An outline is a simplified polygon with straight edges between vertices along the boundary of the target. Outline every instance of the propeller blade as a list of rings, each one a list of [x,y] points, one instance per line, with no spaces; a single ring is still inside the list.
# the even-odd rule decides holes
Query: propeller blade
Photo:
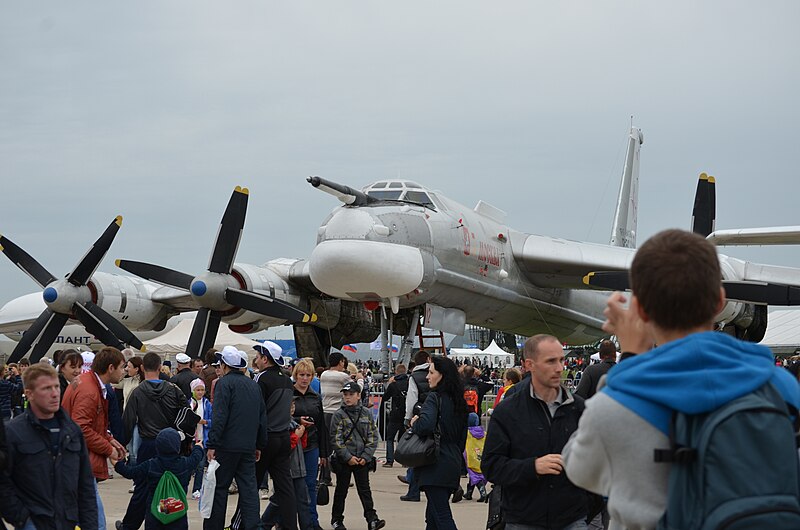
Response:
[[[109,338],[115,343],[108,343],[101,339],[101,336],[93,333],[102,342],[108,346],[112,346],[122,350],[125,344],[142,351],[144,346],[140,340],[126,327],[110,314],[95,304],[90,301],[82,305],[76,304],[76,315],[86,327],[84,320],[80,318],[80,312],[88,313],[86,316],[99,323],[103,328],[114,336]],[[120,342],[124,345],[122,349],[116,344]]]
[[[81,323],[87,331],[105,345],[122,350],[125,346],[122,342],[101,320],[97,318],[86,308],[83,305],[75,303],[73,307],[75,312],[75,316]]]
[[[208,272],[230,274],[241,237],[245,220],[249,193],[248,189],[237,186],[232,194],[222,219],[208,267]]]
[[[201,308],[198,312],[187,346],[186,354],[193,358],[201,358],[208,349],[213,347],[221,320],[221,313],[205,308]]]
[[[226,289],[226,300],[231,304],[236,306],[262,315],[285,320],[289,323],[304,323],[315,322],[318,317],[314,314],[309,314],[305,312],[293,305],[278,299],[275,299],[263,294],[231,288]]]
[[[709,176],[705,173],[701,173],[697,185],[692,215],[692,231],[705,237],[714,231],[715,219],[715,180],[713,176]]]
[[[161,266],[142,262],[126,260],[116,260],[116,266],[128,272],[136,275],[147,280],[151,280],[169,286],[188,291],[194,276]]]
[[[68,319],[68,315],[53,312],[49,309],[45,309],[27,331],[23,334],[22,338],[12,353],[7,362],[18,362],[32,348],[29,358],[32,363],[38,362],[52,345]]]
[[[622,291],[629,290],[629,273],[626,271],[602,271],[598,272],[592,272],[583,277],[583,284],[600,289],[607,290]]]
[[[122,224],[122,216],[117,216],[93,245],[68,276],[67,280],[74,285],[84,285],[95,271],[99,265],[102,259],[108,251],[114,239]]]
[[[43,288],[57,279],[48,271],[35,259],[10,240],[3,236],[0,236],[0,250],[19,268],[33,279],[41,288]]]
[[[734,281],[722,281],[724,286],[727,298],[740,301],[778,306],[795,306],[800,305],[800,287],[778,284],[760,282]]]

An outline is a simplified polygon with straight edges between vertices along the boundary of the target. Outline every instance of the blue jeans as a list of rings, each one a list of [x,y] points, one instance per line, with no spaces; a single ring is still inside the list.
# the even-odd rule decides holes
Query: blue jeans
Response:
[[[407,496],[413,498],[420,498],[420,491],[418,481],[415,476],[413,472],[413,468],[409,467],[406,474],[406,478],[408,482],[408,487]]]
[[[386,463],[394,463],[394,445],[398,435],[404,432],[402,423],[393,422],[389,422],[387,426],[385,435],[386,447]]]
[[[314,526],[319,524],[319,518],[317,508],[317,477],[319,466],[319,447],[304,452],[304,458],[306,470],[305,483],[308,491],[309,509]],[[298,513],[300,509],[298,502]]]
[[[194,485],[191,491],[201,491],[205,470],[208,465],[208,461],[205,457],[199,462],[195,471],[194,478]]]
[[[450,489],[443,487],[434,487],[428,486],[425,490],[427,501],[425,516],[426,524],[426,530],[457,530],[450,506],[450,497],[452,493]],[[506,526],[507,530],[510,527]]]
[[[96,482],[95,483],[95,489],[96,497],[98,512],[98,530],[106,530],[106,521],[104,509],[103,505]]]

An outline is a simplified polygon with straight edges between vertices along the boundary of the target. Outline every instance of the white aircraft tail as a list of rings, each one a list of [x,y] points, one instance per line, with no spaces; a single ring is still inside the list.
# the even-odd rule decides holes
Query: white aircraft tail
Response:
[[[625,164],[621,181],[611,238],[609,245],[628,248],[636,248],[636,243],[639,173],[640,148],[643,142],[643,136],[640,129],[631,126],[629,137]]]

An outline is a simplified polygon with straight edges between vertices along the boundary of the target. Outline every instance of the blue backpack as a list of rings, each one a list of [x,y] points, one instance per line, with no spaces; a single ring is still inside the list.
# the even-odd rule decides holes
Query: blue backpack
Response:
[[[800,473],[795,432],[786,404],[777,390],[768,383],[755,391],[732,401],[709,413],[695,415],[673,414],[670,430],[670,449],[655,451],[655,462],[671,462],[667,507],[658,525],[659,530],[718,529],[734,530],[755,529],[800,529]]]

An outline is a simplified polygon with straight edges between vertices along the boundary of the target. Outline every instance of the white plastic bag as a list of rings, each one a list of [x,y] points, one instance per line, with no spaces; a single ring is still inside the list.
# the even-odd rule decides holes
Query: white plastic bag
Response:
[[[220,466],[216,459],[210,461],[203,479],[199,504],[199,508],[201,515],[205,520],[211,517],[216,486],[216,471]]]

